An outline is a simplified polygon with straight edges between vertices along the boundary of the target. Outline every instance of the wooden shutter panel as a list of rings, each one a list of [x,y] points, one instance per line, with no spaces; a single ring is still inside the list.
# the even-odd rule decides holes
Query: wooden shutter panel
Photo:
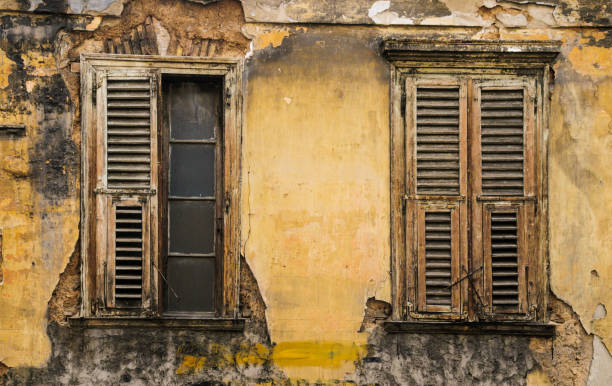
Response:
[[[407,275],[408,299],[416,304],[414,317],[462,317],[462,296],[466,288],[459,280],[461,268],[465,267],[467,227],[465,196],[467,190],[466,173],[466,139],[467,103],[465,83],[457,79],[408,78],[406,82],[406,150],[408,158],[407,165],[407,220],[406,241],[408,260],[406,265],[416,267],[414,275]]]
[[[444,195],[459,195],[460,191],[459,164],[460,131],[459,118],[460,113],[459,106],[459,86],[443,87],[417,87],[416,94],[416,142],[417,194]]]
[[[106,107],[107,129],[107,170],[108,188],[149,188],[151,180],[151,132],[150,128],[151,118],[151,79],[147,77],[135,77],[131,78],[107,79]]]
[[[96,225],[98,265],[98,296],[101,304],[111,312],[123,311],[132,314],[147,310],[153,305],[154,301],[150,296],[156,280],[151,273],[152,258],[156,255],[157,193],[156,188],[157,172],[155,167],[157,163],[157,73],[124,69],[110,69],[99,74],[97,95],[98,145],[98,173],[96,193],[97,209],[104,216],[98,216]]]
[[[526,287],[525,278],[526,269],[525,228],[524,205],[520,204],[509,205],[497,204],[486,204],[484,212],[484,226],[483,247],[485,267],[485,293],[489,303],[487,308],[489,312],[498,314],[503,313],[524,313],[526,309]]]
[[[109,307],[124,308],[142,308],[146,303],[150,285],[148,280],[150,268],[149,260],[150,252],[150,244],[146,239],[149,234],[149,215],[147,202],[143,200],[127,199],[123,198],[112,203],[109,225],[110,230],[109,257],[107,261],[107,303]]]
[[[459,273],[460,251],[459,212],[457,205],[431,204],[421,204],[417,210],[417,236],[418,276],[417,280],[418,286],[418,310],[424,312],[458,312],[460,300],[460,291],[454,284],[458,281]]]
[[[473,203],[473,265],[483,267],[483,312],[500,318],[513,317],[506,314],[525,314],[528,310],[528,283],[529,261],[535,254],[529,234],[533,232],[533,226],[535,222],[534,137],[535,116],[534,111],[535,85],[532,80],[522,79],[513,81],[501,80],[486,81],[476,84],[474,110],[474,142],[472,146],[472,156],[474,171],[472,186],[475,197]]]
[[[523,195],[524,179],[524,121],[523,116],[524,104],[523,89],[481,89],[481,114],[482,194],[503,196],[518,195]]]

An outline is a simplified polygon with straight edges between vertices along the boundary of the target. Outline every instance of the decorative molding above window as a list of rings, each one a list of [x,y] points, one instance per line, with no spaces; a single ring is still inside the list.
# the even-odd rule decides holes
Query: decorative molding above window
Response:
[[[466,40],[437,41],[414,39],[392,39],[383,41],[382,47],[383,55],[390,61],[398,62],[398,61],[417,64],[422,67],[424,63],[435,65],[453,66],[469,64],[469,67],[527,67],[548,65],[555,59],[560,50],[561,42],[557,41],[508,41]]]

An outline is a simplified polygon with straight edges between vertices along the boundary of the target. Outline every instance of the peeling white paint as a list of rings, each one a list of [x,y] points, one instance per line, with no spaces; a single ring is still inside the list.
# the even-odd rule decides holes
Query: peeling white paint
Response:
[[[437,17],[427,18],[421,21],[420,25],[428,25],[451,26],[478,26],[482,27],[489,26],[491,23],[484,20],[479,16],[474,15],[470,13],[460,12],[455,12],[451,15],[442,17]]]
[[[247,59],[253,56],[254,50],[254,43],[252,39],[249,45],[249,49],[245,56],[245,59]]]
[[[385,11],[390,8],[391,2],[389,1],[376,1],[370,8],[368,12],[368,17],[369,17],[374,20],[375,17],[379,14]]]
[[[30,8],[27,10],[31,11],[34,11],[43,1],[44,0],[30,0]]]
[[[513,15],[506,13],[500,13],[496,15],[496,19],[501,22],[504,26],[509,27],[522,27],[527,25],[527,18],[523,14],[519,14]]]
[[[153,26],[155,31],[158,50],[159,55],[166,55],[169,46],[170,40],[170,36],[169,32],[165,29],[157,19],[153,18]]]
[[[612,357],[599,337],[595,334],[593,341],[593,358],[587,383],[588,386],[607,386],[612,385]]]
[[[396,12],[387,10],[390,9],[391,1],[376,1],[368,11],[368,17],[373,20],[376,24],[387,25],[410,25],[414,24],[414,19],[407,17],[402,17]]]

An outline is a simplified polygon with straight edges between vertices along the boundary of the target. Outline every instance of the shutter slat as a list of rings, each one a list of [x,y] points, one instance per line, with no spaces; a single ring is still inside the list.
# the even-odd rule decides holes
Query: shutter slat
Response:
[[[112,99],[108,101],[107,106],[110,107],[120,109],[150,109],[150,104],[148,100],[137,100],[136,98],[131,100],[112,100]]]
[[[451,269],[452,265],[451,244],[451,216],[450,212],[425,212],[425,290],[426,304],[431,306],[440,305],[447,306],[451,304]]]
[[[112,92],[109,90],[107,94],[107,98],[109,101],[114,100],[133,100],[131,101],[140,100],[144,100],[148,101],[150,98],[150,93],[148,92],[135,91],[127,92]]]
[[[459,153],[460,149],[459,122],[460,111],[459,106],[459,87],[446,88],[418,87],[416,91],[416,128],[417,194],[459,195]]]
[[[138,78],[134,79],[107,79],[107,180],[109,188],[146,188],[150,186],[151,170],[150,162],[151,146],[151,93],[150,78]]]
[[[491,215],[491,237],[492,297],[492,305],[498,307],[517,306],[519,299],[518,262],[518,232],[517,213],[500,212],[493,212]]]
[[[482,195],[522,195],[524,184],[524,167],[523,163],[524,143],[524,134],[523,123],[524,119],[523,104],[523,90],[490,90],[482,89],[481,94],[481,145],[482,167]]]
[[[115,254],[114,258],[115,280],[115,291],[114,296],[116,300],[125,302],[119,306],[137,307],[141,304],[142,298],[142,289],[143,279],[142,275],[143,249],[143,219],[142,206],[120,206],[118,205],[115,210]]]

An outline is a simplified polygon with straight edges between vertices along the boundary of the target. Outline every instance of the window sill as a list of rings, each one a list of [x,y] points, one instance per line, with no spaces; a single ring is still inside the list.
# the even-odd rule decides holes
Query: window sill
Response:
[[[454,334],[477,335],[507,335],[530,336],[555,337],[555,325],[551,324],[520,322],[456,322],[434,321],[423,322],[419,321],[390,321],[383,324],[384,328],[387,333],[406,333],[429,334]]]
[[[114,318],[69,318],[69,323],[70,327],[83,328],[151,328],[174,329],[183,329],[209,331],[220,331],[243,332],[245,324],[245,319],[237,318],[209,318],[205,319],[183,318],[141,318],[118,317]]]

